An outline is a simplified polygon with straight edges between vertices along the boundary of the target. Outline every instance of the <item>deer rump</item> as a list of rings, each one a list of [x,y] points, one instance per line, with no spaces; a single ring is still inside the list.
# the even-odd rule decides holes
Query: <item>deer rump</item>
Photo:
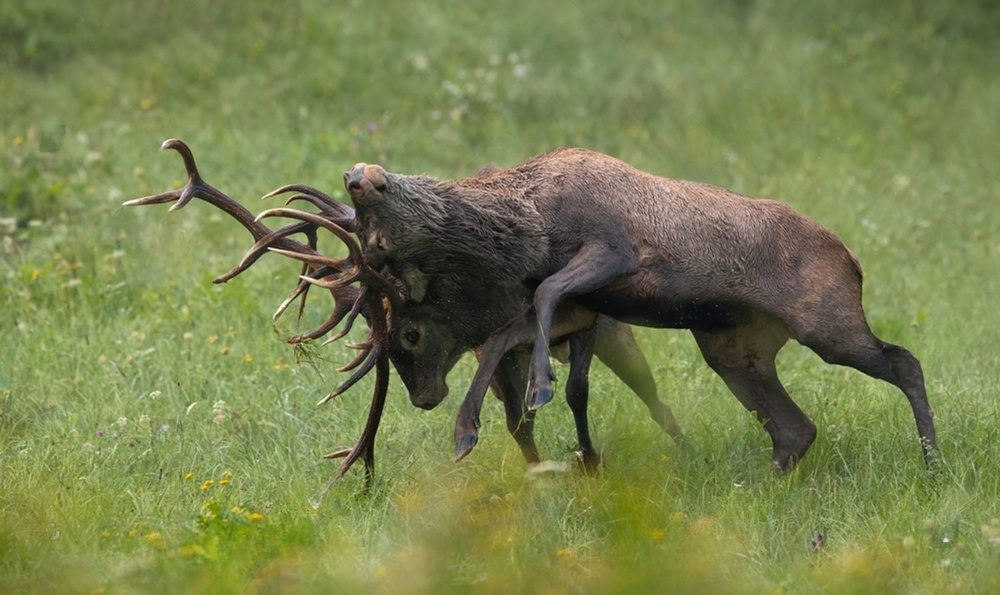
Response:
[[[631,324],[692,330],[703,356],[744,407],[756,414],[773,441],[772,460],[785,470],[802,457],[816,437],[815,425],[790,398],[778,379],[773,359],[789,337],[812,349],[829,363],[849,366],[901,388],[911,404],[926,460],[937,451],[933,420],[919,362],[905,349],[874,337],[862,312],[862,274],[857,260],[831,231],[779,202],[750,198],[710,185],[662,178],[636,169],[612,157],[581,149],[557,149],[510,169],[493,168],[475,177],[449,182],[428,177],[393,174],[375,165],[357,164],[344,178],[357,210],[357,231],[369,256],[401,278],[417,299],[441,276],[474,283],[518,284],[533,290],[532,308],[492,335],[482,346],[480,366],[456,418],[456,458],[466,456],[478,440],[479,412],[490,379],[506,351],[533,339],[528,407],[533,411],[553,398],[548,348],[553,337],[587,328],[587,323],[559,313],[578,305]]]

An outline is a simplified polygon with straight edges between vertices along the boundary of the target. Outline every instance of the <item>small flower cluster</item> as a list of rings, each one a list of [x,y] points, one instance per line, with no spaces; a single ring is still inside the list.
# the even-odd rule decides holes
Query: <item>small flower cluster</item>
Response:
[[[240,537],[263,526],[266,519],[264,514],[232,502],[232,493],[226,489],[232,486],[233,473],[227,470],[217,477],[206,478],[199,481],[195,472],[188,472],[183,477],[183,482],[197,485],[197,491],[210,497],[202,504],[197,514],[196,527],[194,534],[186,544],[176,550],[176,554],[185,557],[217,559],[224,553],[224,549],[238,545]]]

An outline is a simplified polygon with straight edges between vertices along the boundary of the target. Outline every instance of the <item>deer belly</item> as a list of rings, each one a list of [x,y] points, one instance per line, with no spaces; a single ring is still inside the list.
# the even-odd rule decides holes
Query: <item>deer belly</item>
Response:
[[[740,326],[749,322],[751,310],[743,304],[693,298],[679,299],[675,298],[664,299],[660,296],[644,296],[598,291],[588,295],[577,297],[575,301],[594,311],[629,324],[647,327],[689,329],[710,332]]]

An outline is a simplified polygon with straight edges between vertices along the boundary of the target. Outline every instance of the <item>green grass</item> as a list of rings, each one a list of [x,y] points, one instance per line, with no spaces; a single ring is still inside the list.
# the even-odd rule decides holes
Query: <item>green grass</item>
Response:
[[[176,592],[816,592],[983,593],[1000,590],[1000,355],[1000,215],[996,144],[1000,106],[1000,14],[993,3],[762,1],[570,3],[395,2],[280,5],[268,2],[89,3],[0,1],[0,483],[0,592],[121,593]],[[923,362],[944,458],[934,475],[924,470],[910,408],[895,388],[829,365],[795,344],[784,349],[779,364],[784,383],[821,429],[817,444],[795,472],[777,476],[769,467],[767,438],[702,361],[689,334],[673,331],[638,331],[661,388],[691,440],[682,450],[658,432],[639,402],[601,366],[593,373],[592,425],[607,466],[598,478],[572,473],[529,479],[496,401],[486,404],[480,446],[460,465],[449,460],[456,396],[430,413],[412,408],[395,378],[378,442],[378,477],[367,494],[358,469],[340,481],[317,511],[307,504],[336,469],[320,455],[353,442],[363,423],[371,386],[365,383],[322,409],[312,404],[338,381],[334,368],[351,354],[333,345],[300,362],[269,319],[291,284],[295,266],[271,258],[222,288],[209,281],[238,260],[250,237],[202,203],[169,215],[165,208],[121,209],[122,200],[166,190],[184,177],[179,158],[156,149],[169,136],[191,143],[205,178],[258,211],[257,195],[294,180],[341,194],[341,173],[356,161],[379,162],[392,171],[460,177],[487,163],[510,165],[557,145],[579,145],[616,155],[646,170],[783,200],[838,232],[866,266],[865,306],[876,334],[910,348]],[[575,439],[568,409],[555,402],[540,413],[537,435],[546,456],[571,463]],[[449,378],[455,395],[472,379],[473,360],[465,359]]]

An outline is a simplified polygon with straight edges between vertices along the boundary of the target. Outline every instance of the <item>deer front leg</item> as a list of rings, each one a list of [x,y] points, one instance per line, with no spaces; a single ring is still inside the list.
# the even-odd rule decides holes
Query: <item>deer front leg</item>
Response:
[[[478,429],[481,425],[479,417],[486,391],[504,355],[515,346],[530,340],[535,326],[535,318],[533,314],[527,313],[510,322],[506,327],[490,336],[482,346],[479,353],[479,365],[465,398],[458,411],[455,430],[455,462],[459,461],[469,453],[478,441]]]
[[[512,320],[509,324],[489,337],[481,347],[479,366],[457,415],[455,431],[455,460],[459,461],[469,454],[478,441],[479,416],[487,389],[503,356],[515,346],[529,343],[535,335],[538,325],[535,315],[529,312]],[[554,325],[550,325],[552,329],[552,336],[561,337],[593,326],[597,314],[579,306],[567,304],[554,313]]]
[[[529,389],[529,409],[536,410],[553,399],[552,373],[548,350],[552,337],[552,323],[555,310],[565,298],[587,294],[604,286],[615,279],[636,273],[640,267],[630,244],[623,235],[616,241],[604,241],[597,243],[585,243],[563,268],[545,279],[536,290],[534,297],[534,307],[537,318],[536,335],[532,359],[531,382]]]

